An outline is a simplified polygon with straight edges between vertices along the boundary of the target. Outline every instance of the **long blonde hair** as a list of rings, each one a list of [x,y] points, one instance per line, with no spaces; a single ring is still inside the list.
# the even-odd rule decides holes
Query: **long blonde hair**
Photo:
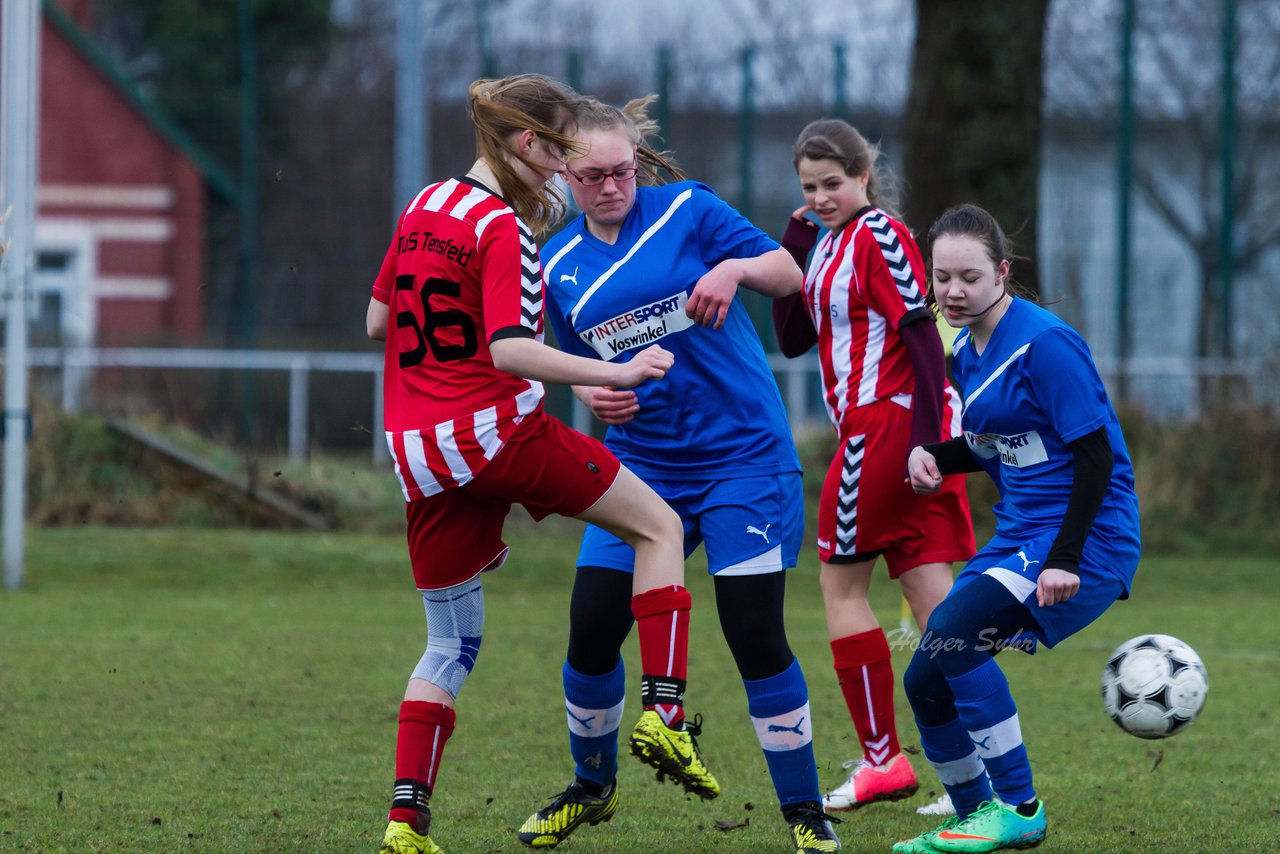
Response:
[[[626,136],[636,148],[638,169],[637,183],[641,185],[654,185],[685,179],[684,172],[675,164],[672,152],[659,150],[649,142],[650,138],[656,138],[660,132],[659,124],[648,115],[648,107],[659,98],[655,93],[630,101],[620,109],[591,97],[583,98],[577,109],[576,122],[578,131],[615,130]]]
[[[482,79],[470,84],[468,114],[475,126],[477,157],[484,160],[496,175],[501,193],[535,234],[540,234],[560,218],[565,208],[564,196],[550,181],[535,189],[528,186],[519,176],[512,162],[513,158],[533,170],[545,168],[531,161],[512,144],[512,135],[529,129],[549,144],[567,154],[581,151],[581,147],[572,137],[576,110],[582,99],[572,88],[561,82],[541,74],[522,74],[494,80]]]

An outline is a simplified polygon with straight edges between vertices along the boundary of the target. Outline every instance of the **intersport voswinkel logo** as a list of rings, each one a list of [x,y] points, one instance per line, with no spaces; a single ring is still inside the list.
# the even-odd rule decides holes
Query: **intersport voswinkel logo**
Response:
[[[688,295],[682,291],[644,306],[637,307],[593,326],[580,334],[581,339],[590,346],[605,360],[609,360],[628,350],[654,343],[667,335],[687,329],[695,325],[685,312]]]

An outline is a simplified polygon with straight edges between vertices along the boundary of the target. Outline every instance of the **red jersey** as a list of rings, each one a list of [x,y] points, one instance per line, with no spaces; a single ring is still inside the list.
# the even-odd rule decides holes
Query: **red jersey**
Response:
[[[825,405],[833,423],[839,431],[857,408],[888,398],[910,409],[914,383],[912,363],[897,330],[907,314],[926,310],[923,282],[926,272],[921,253],[906,226],[871,206],[860,211],[841,231],[828,233],[818,246],[804,282],[804,302],[817,332]]]
[[[387,438],[406,499],[412,501],[470,481],[496,455],[518,424],[542,405],[543,384],[500,371],[493,364],[488,343],[498,338],[520,336],[542,339],[543,289],[539,256],[530,231],[506,202],[481,185],[462,179],[451,179],[425,187],[403,213],[372,290],[373,298],[389,306],[384,373],[384,419]]]

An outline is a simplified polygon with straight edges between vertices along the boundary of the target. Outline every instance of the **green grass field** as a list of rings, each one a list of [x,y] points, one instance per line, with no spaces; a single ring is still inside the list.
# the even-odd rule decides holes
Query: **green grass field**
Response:
[[[425,637],[420,598],[412,588],[402,539],[387,535],[71,528],[30,531],[26,587],[0,593],[0,852],[373,852],[385,823],[398,700]],[[1280,811],[1277,807],[1280,703],[1280,560],[1260,558],[1201,560],[1154,557],[1144,561],[1133,597],[1057,650],[1003,655],[1050,820],[1049,850],[1065,852],[1274,852],[1280,850]],[[465,688],[434,801],[436,839],[449,854],[520,851],[513,829],[570,779],[560,678],[575,529],[566,523],[538,530],[521,520],[512,525],[510,565],[487,580],[487,628],[477,669]],[[688,705],[707,721],[701,745],[725,792],[717,802],[694,802],[625,755],[620,775],[623,807],[611,824],[582,829],[557,850],[571,852],[790,852],[731,658],[719,633],[707,577],[696,559],[688,573],[695,598]],[[1203,655],[1211,683],[1202,719],[1174,739],[1149,743],[1123,734],[1102,712],[1097,680],[1109,650],[1133,635],[1152,631],[1178,635]],[[791,641],[809,678],[823,786],[839,782],[854,739],[830,665],[812,551],[790,577],[789,622]],[[912,758],[925,784],[916,798],[847,815],[839,830],[849,852],[886,852],[891,843],[934,824],[913,811],[939,790],[920,755]],[[872,591],[884,625],[898,624],[898,588],[882,578]],[[637,716],[638,656],[633,636],[625,652],[632,679],[626,726]],[[898,697],[903,744],[919,743],[904,700]],[[899,674],[911,652],[894,652]]]

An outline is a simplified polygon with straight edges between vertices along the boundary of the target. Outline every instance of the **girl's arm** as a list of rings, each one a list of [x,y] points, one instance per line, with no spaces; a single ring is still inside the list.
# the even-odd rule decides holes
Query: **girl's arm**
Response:
[[[912,313],[899,328],[899,333],[912,363],[914,378],[911,433],[908,449],[935,442],[942,434],[941,429],[944,394],[944,378],[945,360],[941,340],[931,312],[923,311],[918,314]]]
[[[1104,426],[1068,444],[1073,456],[1074,473],[1066,511],[1058,534],[1045,561],[1045,567],[1078,573],[1079,558],[1093,522],[1106,495],[1114,465],[1114,454]]]
[[[772,301],[772,319],[780,350],[787,358],[794,358],[805,353],[817,343],[818,335],[804,304],[802,293],[798,292]],[[803,218],[803,208],[790,218],[782,242],[782,247],[790,255],[799,269],[804,271],[810,253],[817,240],[819,229],[817,225]]]

